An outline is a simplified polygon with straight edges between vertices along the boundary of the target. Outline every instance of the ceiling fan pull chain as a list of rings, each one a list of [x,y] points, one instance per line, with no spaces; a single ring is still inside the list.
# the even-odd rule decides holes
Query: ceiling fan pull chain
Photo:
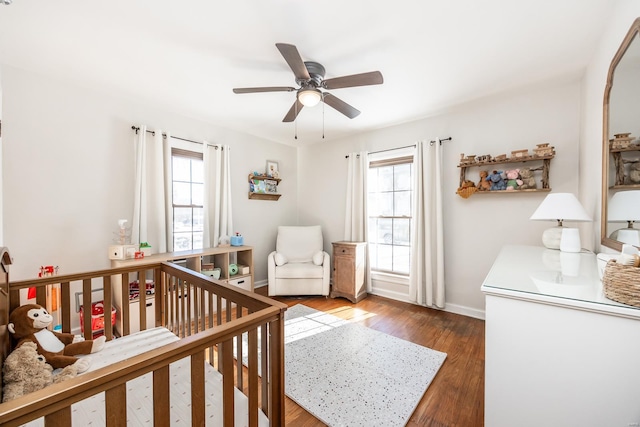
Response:
[[[325,137],[324,132],[325,134],[325,104],[323,101],[322,106],[322,139],[326,138]]]
[[[297,135],[297,114],[298,116],[297,107],[297,102],[295,102],[294,105],[295,111],[295,115],[294,124],[295,134],[294,139],[298,140]]]

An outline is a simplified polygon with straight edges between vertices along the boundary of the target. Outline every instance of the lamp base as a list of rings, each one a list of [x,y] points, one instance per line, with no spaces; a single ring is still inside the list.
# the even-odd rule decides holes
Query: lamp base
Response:
[[[553,249],[560,249],[560,244],[562,236],[562,232],[564,227],[560,226],[556,226],[548,229],[543,232],[542,236],[542,240],[543,244],[546,248]]]
[[[563,227],[563,229],[560,244],[560,250],[563,252],[568,252],[577,253],[582,251],[581,242],[579,232],[580,231],[576,228]]]
[[[625,228],[614,231],[609,237],[620,242],[630,244],[636,246],[640,246],[640,229],[630,228]]]

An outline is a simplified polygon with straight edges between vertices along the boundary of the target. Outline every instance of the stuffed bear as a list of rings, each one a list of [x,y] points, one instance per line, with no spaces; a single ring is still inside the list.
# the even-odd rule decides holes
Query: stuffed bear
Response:
[[[520,178],[522,182],[518,189],[536,189],[537,185],[535,180],[533,171],[529,168],[522,168],[520,171]]]
[[[480,179],[477,185],[477,189],[481,191],[487,191],[491,189],[491,183],[486,179],[488,175],[488,171],[484,170],[479,171]]]
[[[7,402],[24,395],[41,389],[51,384],[60,382],[69,378],[76,377],[78,368],[75,364],[67,366],[58,373],[54,375],[52,366],[47,364],[44,357],[37,352],[37,345],[33,342],[25,342],[6,357],[3,367],[3,402]]]
[[[505,176],[503,171],[497,171],[495,170],[485,179],[491,183],[490,191],[506,190],[506,185]]]
[[[518,189],[519,186],[522,185],[522,181],[519,178],[520,174],[520,170],[519,169],[515,169],[513,170],[509,170],[505,171],[506,179],[507,180],[506,185],[506,190],[514,190]]]
[[[629,173],[629,183],[632,184],[639,184],[640,182],[640,161],[636,162],[631,163]]]
[[[90,365],[90,358],[77,359],[74,355],[95,353],[103,348],[107,337],[102,336],[94,340],[83,341],[82,337],[77,337],[73,334],[53,332],[46,328],[52,323],[53,318],[46,309],[37,304],[26,304],[13,310],[9,318],[8,330],[12,334],[13,348],[17,348],[26,342],[33,342],[37,344],[38,353],[44,356],[46,361],[54,368],[61,368],[79,362],[77,366],[79,372],[84,372]]]

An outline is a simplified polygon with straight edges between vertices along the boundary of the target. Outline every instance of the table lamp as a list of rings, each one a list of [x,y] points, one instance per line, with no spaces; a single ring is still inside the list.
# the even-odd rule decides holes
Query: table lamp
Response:
[[[544,246],[551,249],[559,249],[564,252],[581,252],[581,244],[578,228],[563,227],[563,221],[590,221],[592,220],[578,200],[572,193],[550,193],[545,198],[530,218],[532,220],[536,220],[557,221],[557,226],[544,231],[542,238]]]
[[[640,230],[633,227],[635,221],[640,221],[640,190],[634,190],[632,191],[619,191],[615,193],[609,202],[608,207],[607,220],[610,222],[628,222],[628,227],[613,231],[609,237],[623,243],[627,243],[636,246],[640,246]]]

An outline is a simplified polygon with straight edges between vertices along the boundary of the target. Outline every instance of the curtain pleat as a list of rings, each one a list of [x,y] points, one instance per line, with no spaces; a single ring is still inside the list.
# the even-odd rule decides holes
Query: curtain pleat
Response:
[[[210,145],[205,142],[203,154],[204,174],[205,179],[204,188],[204,232],[203,241],[204,247],[217,247],[221,236],[229,236],[233,235],[231,186],[230,171],[230,146]]]
[[[432,145],[429,141],[421,141],[416,144],[416,150],[414,174],[414,207],[412,237],[411,271],[410,276],[409,297],[412,302],[431,307],[444,308],[445,304],[444,254],[442,192],[442,149],[440,140],[436,139]]]
[[[155,130],[153,137],[149,138],[147,134],[147,128],[143,125],[139,129],[135,137],[135,172],[134,195],[134,208],[131,238],[132,244],[138,244],[142,242],[147,242],[154,248],[154,252],[166,252],[170,250],[167,245],[168,239],[167,206],[168,186],[167,175],[168,171],[167,166],[170,161],[170,153],[167,158],[167,148],[168,142],[163,138],[161,130]]]
[[[346,207],[345,217],[344,238],[345,241],[363,242],[368,242],[368,218],[367,203],[368,191],[367,187],[368,165],[368,152],[364,151],[359,153],[351,153],[348,157],[347,184]],[[365,276],[366,288],[369,293],[371,290],[371,285],[369,255],[367,249],[366,253]]]

